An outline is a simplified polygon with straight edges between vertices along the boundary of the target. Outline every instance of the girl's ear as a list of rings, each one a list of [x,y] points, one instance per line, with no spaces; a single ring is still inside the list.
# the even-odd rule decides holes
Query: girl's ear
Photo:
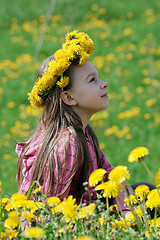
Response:
[[[70,106],[76,106],[77,104],[76,100],[74,98],[70,93],[71,92],[65,91],[64,90],[61,94],[61,98],[64,103]]]

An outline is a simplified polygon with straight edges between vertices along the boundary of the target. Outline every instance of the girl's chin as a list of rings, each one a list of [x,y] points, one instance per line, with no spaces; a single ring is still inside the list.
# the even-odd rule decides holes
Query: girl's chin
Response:
[[[109,102],[107,100],[105,109],[107,109],[109,106]]]

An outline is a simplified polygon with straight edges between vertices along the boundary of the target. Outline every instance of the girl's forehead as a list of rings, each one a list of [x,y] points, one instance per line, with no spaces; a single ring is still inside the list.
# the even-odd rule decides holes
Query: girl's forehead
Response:
[[[71,70],[71,73],[73,77],[80,75],[84,77],[86,77],[91,74],[93,73],[94,74],[98,74],[98,71],[97,70],[91,62],[88,61],[86,62],[82,65],[81,66],[75,65],[74,64]]]

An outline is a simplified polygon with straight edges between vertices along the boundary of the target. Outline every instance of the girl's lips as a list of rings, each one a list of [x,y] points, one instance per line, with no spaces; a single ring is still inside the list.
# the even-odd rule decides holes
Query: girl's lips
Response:
[[[100,97],[103,97],[108,98],[108,92],[106,93],[105,94]]]

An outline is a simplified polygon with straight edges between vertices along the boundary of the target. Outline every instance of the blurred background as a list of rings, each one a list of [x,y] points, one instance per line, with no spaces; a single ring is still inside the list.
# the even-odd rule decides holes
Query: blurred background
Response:
[[[3,195],[11,194],[17,191],[16,176],[16,172],[17,156],[15,152],[16,142],[25,141],[29,138],[31,130],[35,127],[40,115],[40,110],[31,108],[28,100],[27,93],[31,91],[38,68],[43,59],[51,55],[59,48],[64,41],[64,37],[66,33],[75,29],[86,32],[93,39],[95,46],[95,52],[91,55],[90,60],[98,70],[102,79],[108,82],[109,99],[110,105],[108,109],[93,116],[90,123],[93,127],[97,135],[102,149],[113,166],[122,165],[127,165],[131,174],[130,183],[141,181],[151,181],[150,177],[140,163],[128,163],[128,155],[135,147],[144,146],[148,148],[150,152],[149,156],[145,160],[148,167],[154,175],[159,170],[160,148],[159,146],[160,138],[160,33],[159,29],[160,23],[160,0],[143,0],[139,1],[125,0],[89,0],[85,1],[69,0],[34,0],[30,1],[26,0],[1,0],[0,17],[0,110],[0,180],[2,183]]]

